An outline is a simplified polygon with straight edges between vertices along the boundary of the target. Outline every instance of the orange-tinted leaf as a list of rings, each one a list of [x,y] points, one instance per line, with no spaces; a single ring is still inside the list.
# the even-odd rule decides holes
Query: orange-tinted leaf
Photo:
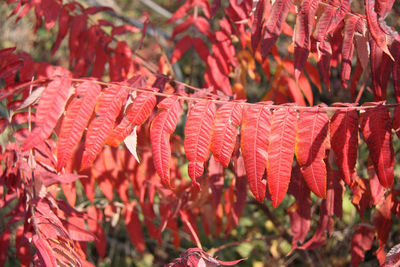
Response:
[[[236,142],[237,128],[240,124],[242,119],[242,106],[238,103],[230,102],[225,104],[218,109],[214,123],[212,136],[211,143],[211,150],[216,160],[220,162],[225,168],[228,167],[233,150]]]
[[[159,175],[164,185],[170,186],[170,167],[171,149],[169,139],[171,134],[174,132],[179,119],[182,112],[182,102],[176,97],[169,97],[171,98],[166,98],[159,103],[158,106],[159,110],[156,116],[152,122],[150,130],[150,136],[151,140],[154,164],[158,175]]]
[[[105,89],[100,97],[99,96],[98,103],[99,107],[97,111],[97,116],[90,124],[87,132],[85,146],[85,150],[83,154],[81,170],[87,168],[94,160],[98,154],[101,150],[106,140],[123,105],[126,100],[128,93],[126,89],[122,87],[118,86],[112,86]]]
[[[336,162],[340,170],[347,185],[351,185],[352,181],[352,176],[355,170],[354,170],[357,158],[358,140],[358,116],[356,111],[351,109],[344,111],[336,111],[336,112],[331,119],[330,130],[331,143],[332,149],[336,157]]]
[[[211,134],[216,111],[216,108],[214,102],[203,100],[198,102],[190,109],[185,128],[185,138],[184,142],[185,154],[189,162],[188,169],[188,173],[193,182],[198,185],[195,179],[201,176],[204,170],[204,162],[209,158],[209,149],[211,141]]]
[[[380,105],[375,108],[366,110],[362,116],[360,125],[361,127],[363,136],[370,152],[370,156],[380,182],[384,187],[389,188],[393,185],[394,179],[394,153],[392,141],[391,122],[388,107]]]
[[[268,163],[267,172],[269,192],[270,192],[273,206],[277,207],[283,199],[286,194],[289,185],[293,160],[297,127],[297,113],[293,109],[282,107],[282,108],[275,110],[272,116],[271,131],[269,138],[268,157]]]
[[[57,123],[57,122],[63,111],[66,103],[68,99],[71,86],[71,80],[66,77],[58,77],[48,84],[46,88],[43,92],[36,112],[36,127],[31,133],[26,140],[21,149],[24,150],[28,150],[39,144],[49,137]]]
[[[326,190],[327,172],[324,160],[325,156],[326,140],[329,128],[329,118],[324,110],[319,110],[318,107],[308,110],[302,110],[299,115],[298,128],[296,140],[295,153],[305,180],[312,191],[318,196],[322,198],[326,198]]]
[[[243,119],[241,127],[241,150],[244,161],[250,189],[255,197],[260,202],[264,202],[266,191],[266,181],[262,179],[267,166],[268,154],[268,139],[270,132],[271,120],[271,111],[262,105],[252,105],[244,109],[243,115]]]
[[[58,141],[57,152],[57,156],[58,162],[57,169],[60,170],[64,167],[70,158],[73,150],[80,140],[87,124],[91,116],[96,103],[97,97],[101,91],[101,87],[97,84],[88,80],[79,85],[76,90],[76,96],[69,105],[66,111],[66,114],[62,124]]]

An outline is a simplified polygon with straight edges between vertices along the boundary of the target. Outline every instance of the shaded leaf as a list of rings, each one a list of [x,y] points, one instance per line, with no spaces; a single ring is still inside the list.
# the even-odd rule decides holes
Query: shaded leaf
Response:
[[[364,114],[362,114],[360,125],[364,139],[367,144],[370,153],[369,155],[373,163],[380,182],[384,187],[389,188],[393,185],[394,179],[394,153],[392,141],[391,122],[388,107],[380,105],[375,108],[366,110]]]
[[[295,153],[305,180],[312,191],[318,196],[322,198],[326,198],[326,185],[327,173],[324,158],[325,158],[326,140],[329,128],[329,118],[324,110],[319,110],[317,106],[316,108],[300,111],[298,124],[298,128],[296,140]]]

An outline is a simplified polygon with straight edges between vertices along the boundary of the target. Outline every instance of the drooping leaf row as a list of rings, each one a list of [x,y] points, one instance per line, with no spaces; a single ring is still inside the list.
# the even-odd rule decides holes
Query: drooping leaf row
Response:
[[[387,188],[392,187],[394,179],[394,155],[392,141],[392,121],[388,107],[380,102],[368,103],[365,109],[349,104],[342,104],[345,108],[337,110],[330,119],[324,105],[306,108],[297,107],[293,104],[271,107],[271,102],[251,104],[233,101],[216,101],[211,99],[191,98],[185,129],[185,156],[189,160],[188,173],[194,184],[198,185],[197,180],[203,173],[211,151],[214,156],[226,169],[229,165],[239,133],[242,153],[250,189],[257,200],[263,202],[268,190],[273,202],[273,206],[277,207],[285,195],[288,188],[294,154],[309,188],[319,197],[326,198],[327,176],[326,158],[328,149],[332,148],[342,178],[347,185],[352,186],[357,157],[359,128],[370,151],[370,157],[381,185]],[[41,96],[37,109],[34,128],[21,147],[24,152],[43,143],[52,133],[65,107],[65,116],[62,121],[57,149],[57,170],[62,171],[87,128],[81,169],[85,169],[92,165],[96,157],[106,143],[118,146],[134,130],[148,119],[156,104],[156,98],[152,91],[141,92],[134,96],[135,89],[128,91],[127,86],[115,84],[104,88],[101,94],[95,95],[91,92],[100,92],[100,86],[94,81],[89,80],[71,86],[72,81],[66,77],[56,77],[46,87]],[[184,100],[178,95],[172,95],[159,101],[156,112],[151,121],[150,136],[154,165],[165,186],[171,186],[170,175],[170,165],[171,157],[170,136],[174,131],[182,114]],[[397,119],[400,108],[395,108],[395,116]],[[66,108],[68,95],[73,96]],[[143,78],[136,76],[134,83]],[[61,98],[57,95],[62,94],[67,97]],[[57,89],[57,94],[52,93]]]

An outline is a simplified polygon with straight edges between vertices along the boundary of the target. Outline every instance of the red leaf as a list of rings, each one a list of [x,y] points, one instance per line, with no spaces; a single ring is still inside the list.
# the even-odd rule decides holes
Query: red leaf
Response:
[[[303,68],[307,60],[310,49],[311,43],[310,37],[314,21],[315,14],[317,10],[318,6],[318,0],[304,0],[301,5],[300,9],[297,15],[296,20],[294,40],[295,51],[294,52],[294,72],[296,80],[298,79]]]
[[[208,47],[202,39],[198,38],[194,38],[192,39],[193,41],[194,47],[196,51],[200,57],[204,62],[207,62],[207,58],[209,55],[209,49]]]
[[[187,29],[195,23],[195,20],[193,16],[191,15],[189,15],[189,16],[186,20],[179,24],[175,27],[171,36],[172,39],[175,38],[176,35],[187,30]]]
[[[127,119],[134,125],[140,125],[144,123],[148,118],[153,110],[156,103],[156,98],[154,94],[148,93],[140,93],[135,99],[131,107],[127,112]]]
[[[264,60],[274,44],[281,33],[283,24],[293,3],[293,0],[276,0],[273,4],[270,12],[268,18],[266,18],[264,30],[263,31],[263,35],[261,43],[261,53]]]
[[[74,9],[74,5],[71,3],[67,4],[65,4],[61,9],[59,16],[58,25],[58,31],[56,41],[55,41],[52,49],[51,52],[53,54],[57,51],[63,39],[64,39],[68,32],[70,20],[71,16],[70,18],[69,12]]]
[[[174,132],[179,119],[182,112],[182,102],[176,97],[169,97],[171,98],[166,98],[159,103],[158,106],[159,110],[156,116],[152,122],[150,130],[150,136],[151,140],[154,164],[158,175],[159,175],[164,185],[170,186],[170,167],[171,149],[169,139],[171,134]]]
[[[377,257],[380,264],[384,264],[386,256],[385,250],[386,242],[387,242],[392,225],[393,221],[391,216],[394,203],[394,196],[392,193],[389,193],[377,207],[373,216],[373,225],[375,226],[377,234],[377,238],[379,241],[379,247],[375,253]]]
[[[55,24],[57,18],[59,14],[61,7],[60,3],[57,1],[47,0],[43,0],[39,3],[41,3],[41,7],[40,7],[43,11],[43,13],[45,21],[45,28],[48,30],[50,30]]]
[[[216,110],[215,104],[211,101],[203,100],[198,102],[190,109],[185,128],[185,137],[184,141],[185,155],[189,162],[188,169],[188,173],[193,182],[198,186],[199,186],[195,179],[202,175],[204,170],[204,162],[206,162],[210,153],[209,146],[210,148],[212,128],[215,116]]]
[[[364,3],[365,7],[368,26],[369,33],[371,34],[373,38],[376,42],[377,46],[384,51],[387,55],[391,56],[391,55],[386,42],[386,35],[384,31],[382,29],[379,23],[377,14],[375,11],[375,0],[364,0]]]
[[[244,110],[241,128],[241,150],[244,161],[250,189],[255,197],[260,202],[264,202],[266,191],[266,181],[262,179],[267,167],[268,153],[268,147],[269,143],[268,139],[271,129],[271,111],[262,105],[251,105]]]
[[[362,116],[360,124],[364,138],[370,152],[370,157],[373,163],[380,182],[384,187],[389,188],[393,185],[394,179],[394,153],[392,141],[391,124],[388,107],[380,105],[375,108],[366,110]]]
[[[220,162],[225,168],[228,167],[233,150],[236,142],[237,128],[240,124],[242,119],[242,106],[238,103],[230,102],[225,104],[218,109],[214,123],[212,136],[211,143],[211,150],[216,160]]]
[[[96,157],[101,150],[105,142],[108,135],[112,129],[114,122],[119,114],[122,107],[128,95],[127,89],[119,86],[112,86],[105,89],[98,99],[98,105],[97,116],[90,124],[86,135],[85,148],[82,159],[82,163],[81,170],[89,167]]]
[[[393,66],[393,84],[397,103],[400,103],[400,36],[398,36],[393,42],[391,49],[391,51],[395,60],[394,59]]]
[[[296,203],[292,204],[287,210],[289,214],[292,233],[292,248],[290,253],[298,247],[298,242],[304,242],[305,239],[310,228],[311,212],[311,203],[310,190],[307,185],[301,173],[299,165],[296,164],[292,169],[291,175],[291,179],[288,192],[293,195],[296,199]]]
[[[9,247],[10,237],[11,236],[10,229],[2,229],[3,231],[0,236],[0,252],[1,250],[0,257],[0,266],[4,266],[7,258],[7,252]]]
[[[36,127],[31,133],[26,140],[21,149],[24,150],[28,150],[39,144],[49,137],[53,130],[59,118],[62,114],[65,105],[68,99],[71,86],[71,80],[66,77],[58,77],[48,84],[46,88],[43,92],[36,112]]]
[[[318,68],[321,74],[323,82],[325,83],[328,88],[330,88],[330,68],[331,64],[330,64],[332,52],[331,44],[327,41],[323,39],[317,46],[319,56],[318,61]]]
[[[365,252],[371,249],[375,235],[375,229],[373,226],[369,225],[363,225],[359,224],[357,228],[353,235],[351,243],[351,262],[353,267],[357,267],[363,261],[365,256]]]
[[[352,62],[353,55],[354,49],[353,38],[355,33],[356,25],[358,22],[359,18],[355,16],[351,15],[349,15],[349,16],[345,21],[343,42],[342,45],[342,53],[341,76],[341,80],[342,86],[347,87],[347,83],[346,83],[350,78]]]
[[[90,118],[91,118],[96,103],[97,97],[101,91],[101,87],[97,84],[90,81],[85,81],[76,88],[76,96],[69,105],[66,111],[66,114],[62,124],[58,141],[57,152],[57,158],[58,160],[57,169],[60,170],[64,167],[70,158],[74,148],[79,142]]]
[[[400,106],[396,106],[396,107],[393,112],[393,128],[395,132],[399,139],[400,139]]]
[[[85,241],[85,242],[89,241],[93,241],[97,238],[91,233],[84,229],[85,227],[85,222],[83,218],[75,217],[71,217],[67,219],[69,220],[68,221],[64,220],[62,220],[64,226],[67,230],[71,239],[73,240],[80,241]]]
[[[264,23],[265,2],[265,0],[259,0],[256,7],[254,14],[254,18],[252,28],[251,36],[251,40],[252,50],[256,52],[259,42],[260,42],[262,27]]]
[[[132,243],[141,254],[145,251],[146,247],[144,236],[141,226],[141,223],[139,219],[137,210],[133,202],[132,204],[127,204],[124,208],[123,213],[125,224],[126,225],[129,236]]]
[[[56,259],[52,252],[51,247],[50,249],[49,245],[44,239],[40,238],[36,235],[34,235],[33,238],[33,242],[35,247],[36,247],[39,258],[39,260],[43,266],[54,267],[58,266],[56,262]]]
[[[336,158],[336,162],[341,172],[343,177],[346,184],[350,186],[352,182],[352,177],[355,171],[355,166],[357,158],[358,142],[358,116],[356,110],[346,109],[346,111],[336,111],[336,112],[331,119],[330,129],[331,143],[332,149],[335,154]]]
[[[91,206],[87,207],[87,212],[90,218],[87,220],[88,226],[90,231],[96,235],[95,243],[96,245],[96,249],[100,256],[100,257],[104,259],[106,252],[107,243],[106,236],[104,232],[104,229],[100,226],[99,222],[103,222],[103,213],[94,206]]]
[[[267,172],[269,192],[270,192],[273,206],[277,207],[283,199],[286,194],[289,185],[295,145],[297,126],[297,114],[294,109],[282,107],[282,108],[275,110],[272,116],[271,131],[269,136],[268,159],[268,163]]]
[[[318,196],[322,198],[326,198],[326,184],[327,174],[326,167],[324,162],[327,137],[329,126],[329,118],[325,111],[319,110],[317,106],[316,108],[301,111],[299,115],[298,130],[296,140],[296,147],[295,149],[296,157],[300,165],[303,176],[311,190],[313,192]]]
[[[8,64],[2,68],[0,70],[0,79],[2,79],[6,78],[12,74],[16,73],[19,70],[24,66],[24,62],[21,60],[15,60],[17,61],[9,62],[8,63]]]
[[[171,64],[175,63],[177,61],[192,47],[193,43],[193,41],[191,37],[187,35],[179,40],[176,44],[171,56]]]

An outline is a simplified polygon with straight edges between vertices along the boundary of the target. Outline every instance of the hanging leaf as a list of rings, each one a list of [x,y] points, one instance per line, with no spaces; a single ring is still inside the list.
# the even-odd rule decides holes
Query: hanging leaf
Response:
[[[304,0],[301,5],[298,13],[296,17],[295,31],[294,40],[294,45],[295,49],[294,54],[294,74],[297,81],[305,64],[307,60],[310,49],[311,43],[310,35],[311,35],[315,16],[318,6],[318,0]]]
[[[70,158],[73,150],[80,140],[87,124],[92,115],[93,110],[95,106],[97,98],[101,91],[101,87],[97,84],[91,81],[87,81],[80,84],[76,89],[76,96],[68,106],[61,128],[58,141],[57,152],[57,157],[58,161],[57,168],[60,171],[66,164]]]
[[[273,4],[270,11],[269,15],[266,19],[261,42],[261,52],[263,60],[265,59],[281,33],[283,23],[284,23],[290,9],[293,4],[293,0],[276,0]]]
[[[391,57],[391,55],[386,42],[386,38],[385,33],[380,26],[377,14],[375,10],[375,0],[364,0],[367,21],[368,25],[368,29],[373,38],[376,42],[377,46],[381,49],[389,56]]]
[[[371,249],[375,235],[375,228],[371,225],[366,225],[368,224],[363,225],[359,224],[361,225],[357,225],[357,229],[354,233],[352,237],[351,244],[351,262],[353,267],[359,266],[359,264],[363,261],[365,256],[365,252]]]
[[[170,136],[175,130],[177,124],[179,120],[183,108],[182,103],[179,98],[175,97],[166,98],[159,103],[158,106],[159,110],[156,116],[152,122],[150,129],[150,136],[154,163],[157,173],[160,177],[162,181],[165,186],[170,186],[170,167],[171,149],[169,140]]]
[[[81,169],[84,169],[90,166],[90,164],[94,161],[96,157],[100,152],[105,142],[107,137],[112,130],[115,121],[121,110],[128,95],[128,91],[124,88],[119,86],[112,86],[105,89],[98,99],[98,105],[97,116],[90,124],[86,136],[85,148],[82,159],[82,164]]]
[[[312,191],[318,196],[322,198],[326,198],[326,185],[327,173],[324,160],[326,147],[326,140],[329,128],[329,118],[324,110],[319,110],[317,106],[316,108],[300,111],[298,125],[295,149],[295,153],[305,180]]]
[[[298,242],[302,243],[305,239],[310,228],[311,220],[311,201],[310,190],[307,185],[301,173],[300,168],[297,163],[292,169],[290,182],[289,186],[288,193],[294,196],[296,200],[296,202],[286,209],[289,215],[292,233],[292,247],[289,254],[297,248],[299,247]]]
[[[268,138],[270,133],[271,119],[271,111],[266,107],[260,105],[251,105],[244,109],[241,129],[241,151],[243,156],[245,167],[250,189],[257,200],[262,203],[264,201],[266,192],[266,181],[262,179],[267,166],[268,154]]]
[[[341,80],[342,86],[347,87],[347,83],[346,83],[350,78],[352,63],[354,49],[353,38],[355,33],[356,27],[357,22],[358,24],[359,18],[357,17],[352,15],[348,15],[350,16],[345,20],[344,33],[342,48],[342,53],[341,76]]]
[[[360,125],[362,130],[362,134],[370,152],[370,156],[380,182],[384,187],[389,188],[393,185],[394,179],[394,153],[392,141],[391,121],[388,108],[382,105],[380,105],[373,109],[367,109],[364,114],[362,114]],[[372,103],[366,103],[367,105]]]
[[[270,192],[273,206],[277,207],[283,199],[286,194],[289,185],[294,154],[294,150],[296,138],[297,124],[297,112],[293,109],[289,107],[288,108],[282,107],[282,108],[275,110],[272,116],[271,131],[269,138],[268,157],[268,163],[267,172],[269,192]]]
[[[66,103],[68,99],[70,94],[71,84],[71,80],[67,77],[57,77],[47,85],[41,96],[36,113],[36,127],[30,134],[21,148],[23,151],[28,150],[38,145],[45,140],[50,136],[53,130],[56,125],[59,118],[62,114]]]
[[[125,223],[131,242],[137,250],[141,253],[145,252],[146,246],[144,236],[141,226],[141,223],[138,216],[138,212],[134,203],[132,203],[125,206],[123,212],[124,219]]]
[[[206,162],[209,156],[210,150],[209,150],[211,139],[212,128],[215,116],[216,110],[215,104],[211,101],[203,100],[198,102],[190,109],[185,128],[185,138],[184,142],[185,154],[189,162],[188,167],[188,172],[189,176],[196,185],[199,186],[195,179],[202,175],[204,171],[204,162]]]
[[[349,108],[344,111],[337,110],[331,119],[330,128],[331,146],[336,158],[336,162],[338,166],[347,185],[351,185],[355,166],[357,158],[358,142],[358,116],[356,111]]]
[[[240,104],[233,102],[229,102],[220,107],[217,111],[216,116],[213,127],[213,131],[211,141],[211,146],[210,148],[216,160],[220,162],[225,168],[228,167],[233,150],[236,142],[237,128],[240,124],[242,119],[242,108]]]

